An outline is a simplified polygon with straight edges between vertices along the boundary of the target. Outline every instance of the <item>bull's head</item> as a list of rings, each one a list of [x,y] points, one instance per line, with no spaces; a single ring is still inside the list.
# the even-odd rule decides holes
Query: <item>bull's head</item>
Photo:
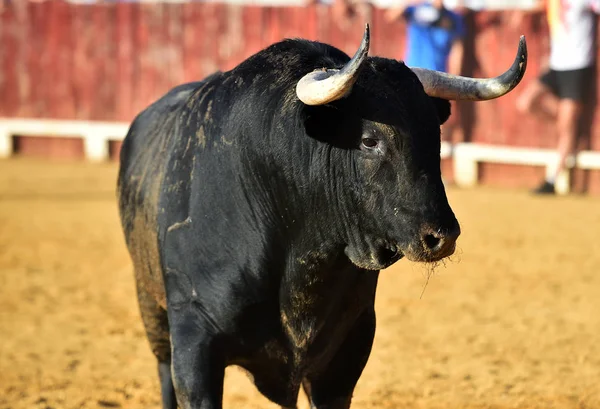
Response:
[[[305,75],[296,85],[296,95],[305,104],[307,133],[312,136],[325,139],[348,149],[349,165],[352,170],[352,180],[344,182],[348,190],[343,211],[354,215],[353,226],[348,228],[346,253],[356,265],[369,269],[385,268],[404,255],[415,261],[435,261],[453,254],[460,231],[459,225],[448,203],[440,173],[440,127],[450,116],[450,100],[482,101],[500,97],[514,89],[524,75],[527,59],[525,39],[521,37],[516,59],[508,71],[496,78],[478,79],[463,77],[420,68],[409,68],[397,61],[368,56],[369,44],[369,29],[367,25],[361,45],[352,59],[340,69],[319,69]],[[350,206],[345,203],[348,196],[352,198]]]

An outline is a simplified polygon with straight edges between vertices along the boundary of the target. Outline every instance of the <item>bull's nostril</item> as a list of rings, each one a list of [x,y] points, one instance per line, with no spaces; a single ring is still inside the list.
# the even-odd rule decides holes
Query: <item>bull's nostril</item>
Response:
[[[442,239],[431,234],[428,234],[424,236],[424,243],[429,250],[433,250],[440,246]]]

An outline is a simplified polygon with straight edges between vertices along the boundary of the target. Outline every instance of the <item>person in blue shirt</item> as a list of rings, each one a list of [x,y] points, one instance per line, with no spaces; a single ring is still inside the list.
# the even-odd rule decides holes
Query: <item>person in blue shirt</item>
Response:
[[[390,9],[387,14],[388,20],[392,21],[401,18],[406,22],[406,53],[404,61],[408,66],[424,68],[456,74],[460,74],[463,50],[463,38],[465,34],[465,24],[462,15],[444,7],[443,0],[432,0],[409,4],[405,4],[397,8]]]
[[[442,0],[435,0],[425,1],[421,0],[417,2],[413,1],[394,8],[389,9],[386,15],[388,21],[395,21],[400,19],[406,23],[406,47],[404,61],[407,66],[423,68],[446,72],[456,75],[461,75],[463,55],[463,41],[466,31],[463,15],[445,8]],[[458,114],[454,113],[451,117],[442,127],[442,139],[451,143],[463,137],[455,137],[455,131],[459,122]]]

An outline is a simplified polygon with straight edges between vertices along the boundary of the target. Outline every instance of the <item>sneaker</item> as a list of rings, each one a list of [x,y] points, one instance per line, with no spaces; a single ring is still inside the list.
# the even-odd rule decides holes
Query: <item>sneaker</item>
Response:
[[[537,194],[543,195],[544,194],[549,194],[551,195],[556,193],[555,190],[554,184],[544,181],[541,185],[532,191],[532,193]]]

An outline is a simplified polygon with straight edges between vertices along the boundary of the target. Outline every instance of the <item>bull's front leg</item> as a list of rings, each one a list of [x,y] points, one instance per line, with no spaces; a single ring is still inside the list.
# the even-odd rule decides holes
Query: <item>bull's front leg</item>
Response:
[[[334,357],[327,367],[318,373],[311,374],[307,376],[303,385],[306,392],[310,399],[312,409],[346,409],[350,408],[353,391],[367,362],[370,354],[375,332],[375,311],[369,307],[358,319],[350,331]]]
[[[195,312],[192,304],[181,308],[174,309],[170,314],[172,353],[172,373],[175,392],[178,404],[181,409],[222,409],[222,403],[224,376],[225,368],[222,351],[220,350],[209,325],[205,325]]]
[[[178,269],[168,269],[165,278],[165,284],[167,291],[167,311],[171,341],[171,367],[174,389],[178,405],[182,409],[221,409],[225,368],[223,351],[219,346],[217,339],[219,332],[203,304],[203,300],[198,296],[193,281],[189,275],[184,272],[184,268]],[[174,264],[173,260],[167,260]]]

